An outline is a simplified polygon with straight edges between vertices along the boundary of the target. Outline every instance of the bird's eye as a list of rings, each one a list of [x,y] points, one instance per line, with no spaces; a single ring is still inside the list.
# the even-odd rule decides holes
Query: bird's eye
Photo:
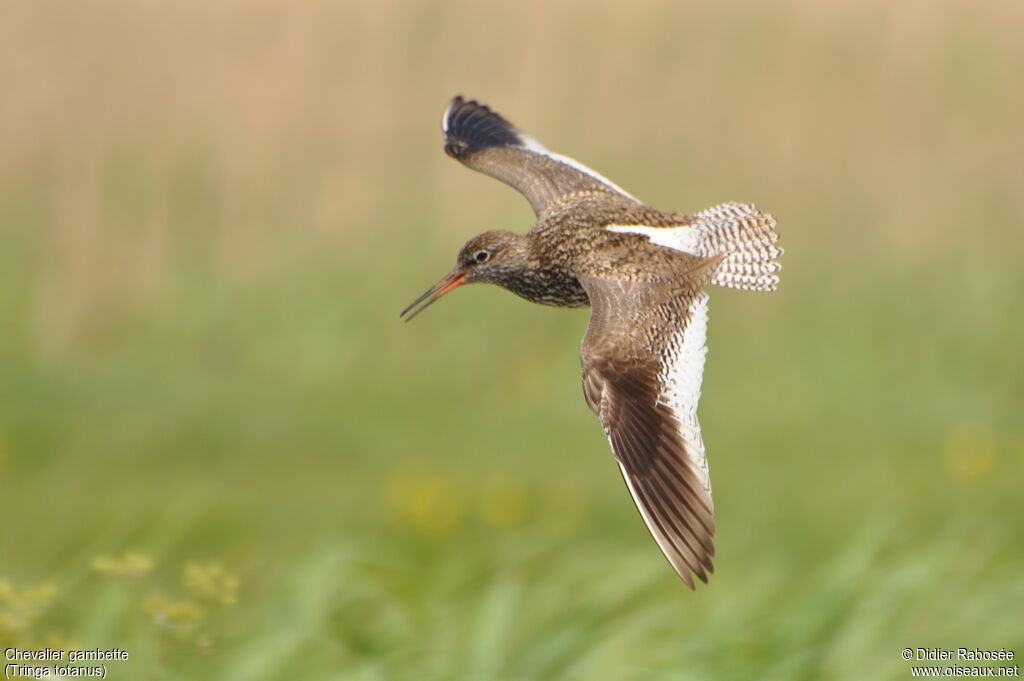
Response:
[[[475,253],[473,257],[476,263],[483,263],[488,261],[490,257],[490,251],[482,250]]]

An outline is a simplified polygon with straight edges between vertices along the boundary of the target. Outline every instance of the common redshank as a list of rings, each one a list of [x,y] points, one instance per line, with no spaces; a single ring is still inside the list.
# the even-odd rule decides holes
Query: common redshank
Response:
[[[493,282],[532,302],[553,306],[593,308],[580,350],[585,401],[598,417],[632,497],[654,539],[681,579],[694,588],[693,574],[705,583],[713,568],[715,530],[709,472],[697,414],[706,352],[707,284],[766,292],[777,288],[779,267],[774,218],[749,204],[725,203],[691,215],[649,207],[598,173],[569,158],[551,152],[483,104],[455,96],[445,111],[442,122],[446,153],[467,166],[511,185],[527,198],[538,219],[525,236],[507,231],[487,231],[469,240],[460,251],[453,270],[401,312],[407,321],[453,289],[468,283]]]

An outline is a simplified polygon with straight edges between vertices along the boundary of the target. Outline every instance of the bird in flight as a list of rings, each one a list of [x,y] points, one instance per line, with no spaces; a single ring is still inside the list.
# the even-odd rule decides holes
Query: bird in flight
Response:
[[[590,322],[580,347],[585,401],[598,417],[637,508],[657,544],[681,579],[693,589],[693,575],[706,583],[713,566],[715,528],[708,467],[697,414],[705,358],[709,284],[739,289],[769,291],[778,287],[779,255],[774,218],[749,204],[725,203],[691,215],[649,207],[598,173],[569,158],[551,152],[486,106],[458,95],[449,103],[442,120],[446,153],[467,166],[509,184],[524,195],[537,215],[536,225],[525,235],[500,230],[485,232],[469,240],[460,250],[454,269],[401,312],[407,321],[456,287],[477,282],[494,283],[532,302],[561,307],[592,307]]]

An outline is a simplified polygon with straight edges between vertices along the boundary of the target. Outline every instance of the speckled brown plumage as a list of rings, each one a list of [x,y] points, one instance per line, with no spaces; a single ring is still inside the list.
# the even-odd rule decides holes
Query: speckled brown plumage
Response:
[[[592,306],[591,319],[581,349],[585,400],[600,420],[629,489],[645,523],[676,572],[692,588],[694,575],[705,582],[713,567],[713,507],[708,469],[696,412],[705,355],[708,283],[742,289],[773,290],[778,283],[775,219],[746,204],[724,204],[690,215],[648,207],[605,178],[568,158],[554,154],[485,106],[456,96],[444,115],[445,151],[465,165],[513,186],[527,198],[538,218],[526,236],[506,231],[488,231],[469,240],[459,252],[455,269],[403,311],[407,321],[455,287],[474,282],[495,283],[532,302],[563,307]]]

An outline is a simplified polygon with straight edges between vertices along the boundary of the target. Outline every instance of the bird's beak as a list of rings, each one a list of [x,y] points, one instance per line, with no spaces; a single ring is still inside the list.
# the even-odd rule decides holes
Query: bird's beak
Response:
[[[449,292],[466,283],[467,272],[461,269],[456,269],[435,284],[403,310],[399,317],[405,317],[405,322],[409,321],[433,303]]]

